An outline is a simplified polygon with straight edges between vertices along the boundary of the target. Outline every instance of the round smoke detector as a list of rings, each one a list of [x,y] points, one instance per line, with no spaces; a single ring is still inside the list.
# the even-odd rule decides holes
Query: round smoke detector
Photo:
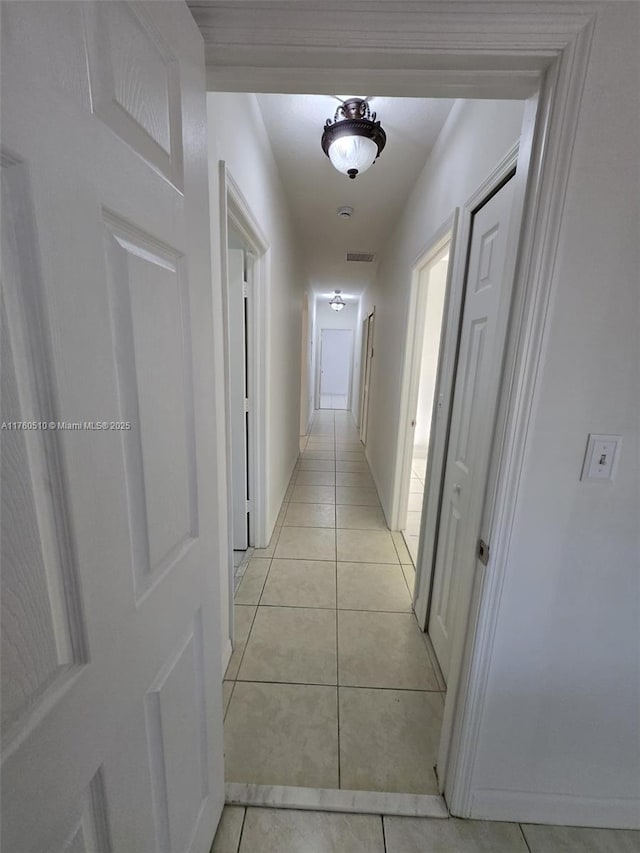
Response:
[[[339,207],[337,211],[338,216],[342,219],[350,219],[353,215],[354,211],[353,207],[347,206]]]

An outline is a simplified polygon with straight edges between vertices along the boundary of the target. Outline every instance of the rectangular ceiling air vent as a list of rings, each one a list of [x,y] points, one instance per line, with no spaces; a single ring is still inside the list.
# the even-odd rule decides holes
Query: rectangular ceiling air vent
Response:
[[[373,262],[375,255],[372,253],[346,252],[346,261],[351,262],[364,262],[369,263]]]

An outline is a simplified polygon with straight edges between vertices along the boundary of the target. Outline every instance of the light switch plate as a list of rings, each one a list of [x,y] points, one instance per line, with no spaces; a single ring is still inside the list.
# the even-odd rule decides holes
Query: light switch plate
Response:
[[[581,476],[581,481],[613,481],[621,447],[622,436],[617,435],[589,434]]]

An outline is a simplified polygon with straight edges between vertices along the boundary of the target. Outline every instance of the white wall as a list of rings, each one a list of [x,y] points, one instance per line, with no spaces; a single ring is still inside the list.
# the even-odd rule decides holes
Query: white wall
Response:
[[[513,799],[520,815],[539,821],[566,819],[614,825],[640,822],[640,485],[639,412],[640,390],[640,262],[639,69],[640,9],[636,3],[611,4],[599,14],[586,81],[553,281],[553,297],[517,509],[499,617],[473,783],[476,816],[500,816],[505,810],[495,808],[496,799]],[[623,446],[616,481],[605,485],[579,482],[588,431],[622,434]]]
[[[302,302],[305,281],[297,249],[298,241],[256,99],[253,95],[207,93],[212,262],[215,290],[221,287],[220,246],[220,194],[218,162],[225,159],[232,176],[245,198],[269,245],[269,294],[265,302],[268,314],[266,411],[267,451],[266,516],[269,536],[273,529],[299,450],[301,318]],[[223,567],[223,602],[228,594],[226,572]],[[223,636],[228,636],[228,620],[223,609]]]
[[[351,382],[351,394],[350,409],[357,408],[357,400],[354,396],[354,390],[357,395],[358,380],[357,373],[354,368],[357,360],[355,354],[355,345],[359,340],[358,330],[359,304],[355,301],[348,301],[345,307],[338,313],[331,308],[327,297],[315,297],[315,339],[316,355],[320,358],[321,329],[352,329]],[[316,362],[315,369],[315,395],[313,399],[317,400],[320,364]]]
[[[640,438],[640,257],[639,80],[640,6],[630,3],[608,3],[599,11],[586,80],[552,286],[553,292],[511,542],[472,781],[473,817],[638,827],[640,811]],[[384,451],[396,438],[399,384],[410,266],[424,242],[491,169],[518,134],[519,107],[479,102],[456,105],[384,256],[379,281],[366,300],[376,303],[376,340],[368,453],[386,511],[390,507],[393,455]],[[589,484],[578,481],[589,431],[623,435],[622,455],[615,483]]]
[[[367,444],[366,452],[386,517],[390,518],[396,454],[389,449],[397,447],[401,385],[412,267],[429,247],[438,230],[451,216],[456,206],[462,206],[494,168],[520,135],[523,107],[522,102],[500,101],[458,101],[454,106],[432,151],[392,235],[380,256],[376,283],[364,293],[363,304],[365,313],[376,307]]]

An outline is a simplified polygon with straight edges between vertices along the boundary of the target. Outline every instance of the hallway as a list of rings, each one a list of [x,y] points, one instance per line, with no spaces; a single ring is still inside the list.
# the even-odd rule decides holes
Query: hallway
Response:
[[[408,793],[437,794],[435,766],[444,702],[444,685],[432,652],[412,613],[411,596],[414,572],[402,535],[388,530],[351,412],[318,411],[300,453],[269,548],[255,551],[238,586],[235,598],[235,648],[224,679],[226,782]]]

